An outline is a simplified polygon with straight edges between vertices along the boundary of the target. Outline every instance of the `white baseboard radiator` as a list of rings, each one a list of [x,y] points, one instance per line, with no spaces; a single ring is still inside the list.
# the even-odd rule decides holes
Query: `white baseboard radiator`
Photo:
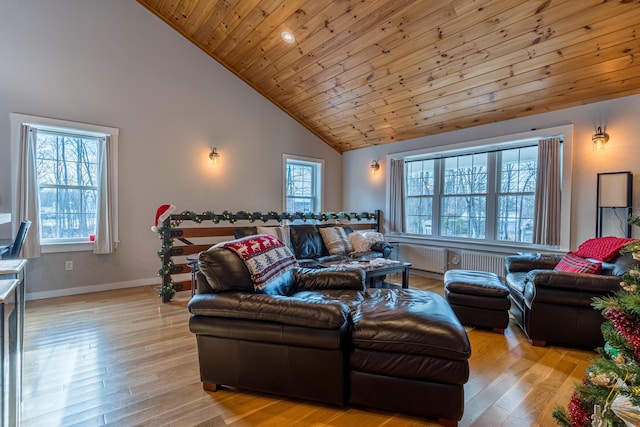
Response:
[[[398,252],[398,259],[404,262],[408,262],[412,264],[412,269],[443,274],[446,270],[447,262],[447,249],[438,247],[434,247],[402,243],[399,245]]]
[[[505,255],[497,254],[493,254],[474,251],[460,251],[460,269],[469,270],[485,271],[494,273],[501,277],[504,277],[504,271]]]

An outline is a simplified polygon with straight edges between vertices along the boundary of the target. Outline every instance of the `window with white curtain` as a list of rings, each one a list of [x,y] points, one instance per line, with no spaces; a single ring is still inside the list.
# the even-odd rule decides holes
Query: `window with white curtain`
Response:
[[[14,200],[17,220],[27,219],[32,221],[32,227],[35,231],[25,243],[25,251],[38,257],[41,247],[43,252],[55,252],[93,249],[94,253],[112,253],[118,241],[117,222],[117,145],[118,129],[61,120],[11,113],[12,141],[15,170],[11,172],[15,185]]]

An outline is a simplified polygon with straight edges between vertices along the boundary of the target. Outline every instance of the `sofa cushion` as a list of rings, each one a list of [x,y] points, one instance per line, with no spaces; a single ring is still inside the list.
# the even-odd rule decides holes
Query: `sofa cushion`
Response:
[[[257,227],[253,226],[248,226],[250,227],[243,227],[235,228],[234,231],[234,237],[235,239],[239,239],[245,237],[258,234]]]
[[[627,244],[636,240],[632,238],[624,238],[609,236],[603,237],[588,239],[579,246],[574,255],[584,258],[592,258],[601,261],[611,261],[618,255],[620,250]]]
[[[224,248],[214,248],[199,253],[199,270],[205,277],[208,283],[210,289],[214,292],[238,291],[254,293],[253,283],[248,270],[240,258],[231,250]],[[202,291],[200,286],[198,292]]]
[[[288,297],[277,295],[251,294],[236,292],[230,293],[202,295],[197,295],[189,301],[188,308],[191,314],[201,316],[242,319],[281,323],[291,325],[324,329],[340,329],[347,320],[349,315],[349,309],[347,305],[329,298],[321,298],[315,297],[311,300],[305,299],[303,295],[295,297]]]
[[[291,247],[296,259],[313,259],[329,255],[329,253],[325,246],[318,228],[315,225],[298,224],[290,226]]]
[[[422,355],[453,360],[467,360],[471,354],[471,348],[465,331],[450,306],[443,297],[430,291],[407,289],[371,289],[362,294],[363,300],[360,304],[352,309],[353,327],[352,338],[354,347],[358,349],[395,353]]]
[[[566,254],[554,268],[555,271],[560,271],[576,273],[585,273],[598,274],[601,272],[602,264],[601,262],[590,261],[580,257],[570,252],[571,253]]]
[[[323,241],[330,255],[344,255],[353,252],[353,248],[349,240],[345,231],[342,227],[323,227],[318,229]]]
[[[291,252],[282,242],[272,235],[257,235],[235,240],[224,243],[224,247],[232,250],[242,259],[250,273],[256,291],[261,291],[269,286],[270,282],[278,280],[278,276],[282,275],[297,265],[296,261]]]
[[[285,244],[285,246],[290,247],[290,241],[289,226],[257,226],[257,234],[265,234],[272,235]]]
[[[373,245],[379,242],[384,242],[384,237],[382,233],[371,231],[354,231],[353,233],[349,234],[348,238],[353,248],[354,252],[358,253],[371,251]]]

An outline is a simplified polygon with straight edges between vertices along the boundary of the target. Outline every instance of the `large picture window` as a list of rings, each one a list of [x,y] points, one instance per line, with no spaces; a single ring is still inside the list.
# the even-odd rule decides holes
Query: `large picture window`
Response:
[[[476,149],[474,153],[454,155],[439,154],[429,158],[407,160],[405,164],[405,221],[407,233],[439,237],[523,243],[532,243],[538,150],[537,145],[530,142],[526,145],[484,151]]]

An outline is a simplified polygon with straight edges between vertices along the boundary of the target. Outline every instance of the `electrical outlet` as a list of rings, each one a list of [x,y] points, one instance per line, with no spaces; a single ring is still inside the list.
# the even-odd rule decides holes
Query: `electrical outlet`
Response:
[[[72,270],[73,270],[73,262],[72,260],[69,260],[65,261],[65,270],[69,271]]]

